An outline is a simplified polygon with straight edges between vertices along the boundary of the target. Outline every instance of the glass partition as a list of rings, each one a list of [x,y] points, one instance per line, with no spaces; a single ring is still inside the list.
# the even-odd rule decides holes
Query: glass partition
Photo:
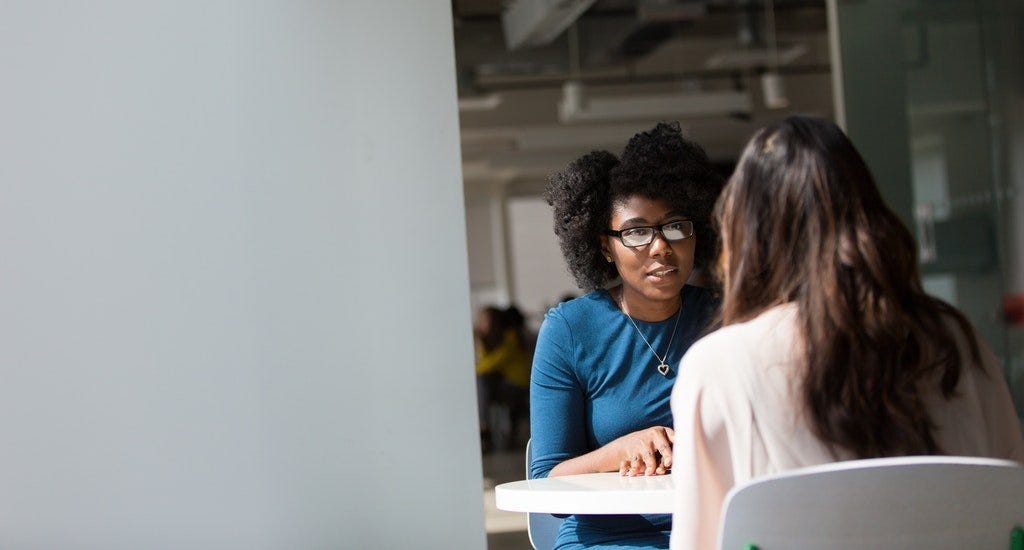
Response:
[[[834,3],[839,44],[845,125],[874,171],[888,201],[914,229],[918,242],[925,289],[962,309],[1002,362],[1020,413],[1024,408],[1024,333],[1004,308],[1020,290],[1011,283],[1020,255],[1012,226],[1016,183],[1006,153],[1006,140],[1023,131],[1002,97],[1019,92],[1007,88],[1013,80],[1013,63],[1003,55],[1007,41],[1015,40],[1005,29],[1003,17],[1019,16],[1018,10],[996,0],[870,0]]]

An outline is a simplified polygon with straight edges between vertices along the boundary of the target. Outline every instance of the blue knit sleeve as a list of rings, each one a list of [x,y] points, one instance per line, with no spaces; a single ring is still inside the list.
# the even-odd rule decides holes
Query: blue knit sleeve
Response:
[[[569,325],[557,308],[548,312],[539,331],[531,376],[530,396],[531,451],[530,478],[546,477],[552,468],[566,460],[586,453],[586,428],[584,424],[585,397],[573,367],[574,359],[574,341]]]

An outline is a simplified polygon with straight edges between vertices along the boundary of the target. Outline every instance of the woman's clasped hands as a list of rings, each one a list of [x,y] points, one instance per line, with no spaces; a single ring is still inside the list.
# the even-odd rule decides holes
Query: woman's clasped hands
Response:
[[[617,439],[613,443],[619,452],[621,457],[619,468],[620,476],[635,476],[642,475],[646,476],[667,474],[672,465],[672,447],[675,434],[671,428],[662,426],[656,426],[628,434]]]

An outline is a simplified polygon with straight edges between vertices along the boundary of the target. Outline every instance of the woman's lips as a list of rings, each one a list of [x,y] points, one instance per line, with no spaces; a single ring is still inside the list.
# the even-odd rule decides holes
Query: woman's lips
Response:
[[[678,268],[672,267],[663,267],[651,271],[646,274],[647,280],[655,284],[665,284],[674,283],[676,274],[678,273]]]
[[[672,273],[678,272],[678,268],[672,267],[663,267],[651,271],[647,273],[647,276],[662,278]]]

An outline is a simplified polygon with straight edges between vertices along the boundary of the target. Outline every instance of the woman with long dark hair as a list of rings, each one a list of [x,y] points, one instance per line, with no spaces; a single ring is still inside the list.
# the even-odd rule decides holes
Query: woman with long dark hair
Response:
[[[674,475],[678,485],[671,547],[682,549],[715,547],[722,499],[733,485],[769,473],[841,460],[906,455],[945,454],[1024,459],[1021,427],[997,362],[959,311],[922,291],[914,242],[908,230],[884,203],[863,159],[837,125],[818,119],[794,117],[760,131],[749,141],[715,211],[723,241],[717,268],[723,288],[722,328],[694,344],[683,359],[672,399],[676,435]]]

